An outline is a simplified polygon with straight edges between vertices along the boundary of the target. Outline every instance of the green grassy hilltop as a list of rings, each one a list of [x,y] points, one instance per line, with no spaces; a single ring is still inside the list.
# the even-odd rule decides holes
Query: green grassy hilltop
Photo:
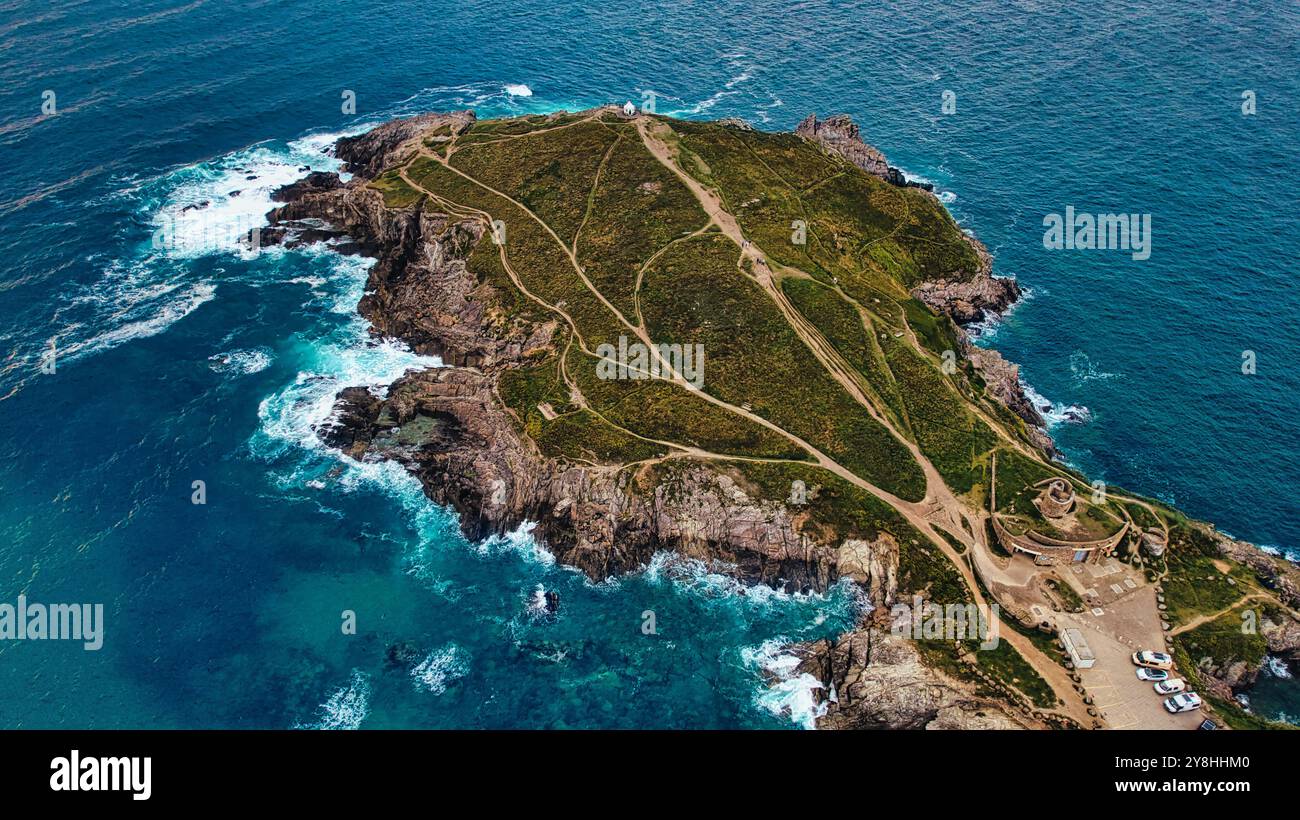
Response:
[[[759,132],[726,124],[643,118],[635,122],[608,111],[475,122],[465,133],[432,136],[421,154],[372,182],[389,205],[488,217],[504,226],[505,243],[479,247],[470,266],[501,290],[500,306],[512,320],[531,321],[549,313],[564,320],[565,342],[524,371],[503,378],[503,397],[547,454],[615,465],[656,457],[675,445],[725,456],[816,462],[830,459],[863,481],[905,501],[920,501],[928,485],[917,455],[927,458],[952,489],[965,494],[985,480],[988,453],[999,441],[990,423],[963,398],[964,368],[945,376],[940,357],[959,350],[950,324],[911,298],[908,288],[922,280],[966,278],[979,268],[976,253],[935,197],[924,191],[890,185],[797,135]],[[664,380],[598,380],[599,346],[618,344],[620,335],[631,342],[702,345],[705,355],[702,391]],[[690,187],[691,180],[712,193],[752,245],[749,256],[712,218]],[[651,152],[651,143],[669,152],[674,168]],[[548,419],[536,408],[544,402],[559,415]],[[764,278],[755,274],[754,258],[764,261]],[[570,403],[576,390],[584,406]]]

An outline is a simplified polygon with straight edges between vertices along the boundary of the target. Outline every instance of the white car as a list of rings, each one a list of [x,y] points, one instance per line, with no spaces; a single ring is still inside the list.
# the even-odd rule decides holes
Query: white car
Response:
[[[1186,692],[1171,696],[1163,701],[1164,708],[1171,713],[1181,713],[1195,710],[1200,708],[1202,704],[1202,700],[1196,693],[1190,692]]]
[[[1162,682],[1168,679],[1169,673],[1167,670],[1142,667],[1136,670],[1136,675],[1139,680],[1153,682]]]
[[[1186,681],[1180,678],[1174,678],[1155,683],[1153,687],[1156,693],[1162,695],[1171,695],[1183,692],[1186,687]]]
[[[1132,662],[1138,666],[1165,669],[1170,669],[1173,665],[1173,659],[1169,654],[1147,650],[1136,652],[1132,654]]]

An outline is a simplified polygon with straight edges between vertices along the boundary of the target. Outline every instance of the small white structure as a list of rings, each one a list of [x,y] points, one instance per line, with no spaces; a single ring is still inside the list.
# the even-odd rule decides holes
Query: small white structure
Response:
[[[1075,628],[1068,628],[1061,633],[1061,638],[1076,667],[1080,669],[1088,669],[1094,665],[1096,658],[1081,631]]]
[[[622,108],[622,111],[625,116],[632,117],[636,115],[636,108],[631,101],[627,101]]]

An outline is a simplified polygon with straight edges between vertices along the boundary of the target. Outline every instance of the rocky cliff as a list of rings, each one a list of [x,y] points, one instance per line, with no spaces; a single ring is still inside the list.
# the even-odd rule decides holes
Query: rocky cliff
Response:
[[[885,157],[879,150],[863,141],[860,136],[859,128],[848,115],[840,114],[819,121],[816,114],[810,114],[795,129],[796,134],[821,144],[826,150],[843,158],[870,174],[899,187],[917,187],[929,191],[934,187],[930,184],[909,181],[899,168],[889,165]]]
[[[412,373],[395,383],[383,399],[360,387],[341,392],[332,424],[321,432],[324,439],[356,459],[396,459],[420,478],[430,499],[457,510],[465,536],[474,540],[509,531],[526,522],[537,522],[534,533],[561,562],[581,569],[596,580],[644,566],[656,551],[669,550],[690,558],[728,563],[743,580],[801,590],[827,588],[843,573],[856,575],[864,569],[848,560],[841,570],[840,547],[816,542],[799,532],[785,506],[751,499],[727,473],[692,464],[646,487],[635,472],[563,464],[541,455],[496,398],[492,375],[473,369],[451,367]]]

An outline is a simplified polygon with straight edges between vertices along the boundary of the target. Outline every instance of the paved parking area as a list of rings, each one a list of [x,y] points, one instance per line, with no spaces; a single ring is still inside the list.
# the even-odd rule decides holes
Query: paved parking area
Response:
[[[1155,693],[1152,683],[1137,679],[1127,646],[1098,635],[1094,641],[1095,632],[1087,632],[1088,639],[1097,657],[1097,663],[1091,670],[1081,670],[1084,683],[1098,708],[1112,728],[1193,729],[1204,719],[1199,711],[1174,715],[1167,712],[1162,705],[1163,697]]]
[[[1130,654],[1138,649],[1163,650],[1160,629],[1147,623],[1146,613],[1154,610],[1154,592],[1149,586],[1138,593],[1103,610],[1104,615],[1098,616],[1089,611],[1081,614],[1058,614],[1057,619],[1061,626],[1072,626],[1081,630],[1096,656],[1096,664],[1090,669],[1080,670],[1084,685],[1111,728],[1194,729],[1204,717],[1200,711],[1171,715],[1162,706],[1163,697],[1154,691],[1152,682],[1138,680]],[[1139,636],[1136,640],[1128,636]]]

